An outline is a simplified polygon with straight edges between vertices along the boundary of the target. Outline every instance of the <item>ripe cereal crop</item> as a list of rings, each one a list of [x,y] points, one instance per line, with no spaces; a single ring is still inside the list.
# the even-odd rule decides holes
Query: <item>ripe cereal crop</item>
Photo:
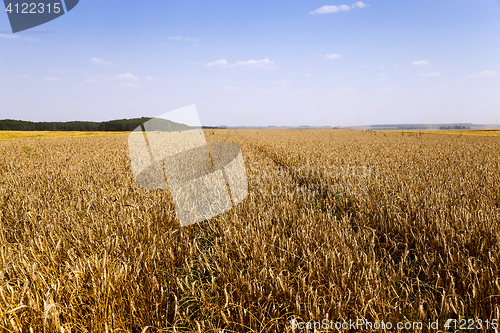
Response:
[[[214,218],[180,229],[169,190],[144,190],[135,185],[128,154],[127,135],[60,137],[49,139],[23,137],[0,141],[0,329],[7,332],[288,332],[292,318],[301,321],[322,320],[421,321],[472,318],[491,320],[500,318],[500,136],[467,136],[343,130],[333,129],[317,130],[205,129],[208,142],[229,141],[240,146],[247,170],[249,194],[240,205]]]

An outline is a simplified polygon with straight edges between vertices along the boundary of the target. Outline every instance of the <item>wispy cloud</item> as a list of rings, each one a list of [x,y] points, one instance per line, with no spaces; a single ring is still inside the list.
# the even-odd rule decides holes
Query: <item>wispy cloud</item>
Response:
[[[245,90],[241,88],[233,85],[226,85],[222,87],[210,88],[204,89],[201,91],[206,92],[224,92],[228,93],[241,92]]]
[[[12,34],[13,35],[7,34],[0,34],[0,38],[13,39],[21,40],[31,42],[36,42],[41,41],[37,38],[29,37],[21,37],[20,35],[16,35]]]
[[[114,79],[120,80],[123,81],[138,81],[139,79],[139,78],[130,73],[126,73],[124,74],[120,74],[115,76]]]
[[[54,82],[60,82],[61,80],[59,78],[55,77],[44,77],[43,79],[47,81]]]
[[[321,14],[336,13],[342,11],[348,11],[352,8],[350,6],[346,5],[342,5],[338,6],[334,5],[325,5],[315,10],[310,12],[310,14]]]
[[[31,79],[31,76],[27,74],[20,74],[22,75],[18,75],[10,77],[10,79]]]
[[[351,6],[353,8],[364,8],[368,6],[368,5],[360,1],[358,1]]]
[[[384,87],[374,90],[375,93],[389,93],[393,91],[394,90],[390,87]]]
[[[101,79],[105,76],[101,74],[98,75],[93,75],[89,77],[90,78],[85,80],[79,85],[88,84],[102,84],[103,82]]]
[[[276,67],[275,63],[267,58],[260,60],[255,60],[251,59],[246,61],[239,61],[235,63],[230,63],[224,59],[219,60],[209,63],[204,64],[204,67],[209,68],[216,68],[220,69],[225,68],[243,68],[266,69],[275,69]]]
[[[246,61],[240,61],[236,62],[235,66],[238,67],[242,67],[260,69],[258,68],[269,69],[275,69],[276,67],[275,62],[270,60],[266,58],[265,59],[259,60],[253,60],[253,59]]]
[[[0,34],[0,38],[13,39],[20,39],[22,38],[18,35],[12,35],[4,34]]]
[[[475,78],[480,77],[492,77],[497,75],[498,74],[494,71],[486,70],[488,71],[484,71],[476,73],[474,73],[467,76],[469,77]]]
[[[416,66],[424,66],[429,64],[429,61],[425,60],[420,60],[416,61],[413,61],[412,64]]]
[[[310,14],[323,14],[336,13],[342,11],[348,11],[352,9],[359,8],[364,8],[368,6],[368,5],[360,1],[359,1],[350,6],[345,4],[339,5],[326,5],[319,8],[315,10],[310,12]]]
[[[169,39],[172,40],[180,40],[188,42],[193,42],[195,43],[199,41],[199,39],[197,38],[187,37],[185,38],[181,36],[170,36]]]
[[[220,59],[222,60],[218,60],[211,63],[208,63],[204,64],[205,67],[210,68],[224,68],[228,67],[229,63],[224,59]]]
[[[342,58],[342,55],[334,54],[325,54],[325,58],[332,60],[334,60]]]
[[[420,72],[419,75],[419,76],[424,77],[437,77],[441,75],[439,72],[432,72],[424,73]]]
[[[113,61],[109,61],[103,60],[95,57],[90,60],[90,63],[98,65],[113,66],[115,65]]]

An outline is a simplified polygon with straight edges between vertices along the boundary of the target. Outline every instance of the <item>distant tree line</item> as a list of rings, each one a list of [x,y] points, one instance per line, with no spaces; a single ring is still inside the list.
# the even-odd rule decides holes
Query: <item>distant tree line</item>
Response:
[[[468,126],[453,125],[451,126],[442,126],[438,129],[470,129],[470,127]]]
[[[21,131],[118,131],[132,131],[139,126],[153,118],[143,117],[142,118],[126,119],[115,120],[103,122],[74,121],[68,122],[34,122],[8,119],[0,120],[0,130]]]

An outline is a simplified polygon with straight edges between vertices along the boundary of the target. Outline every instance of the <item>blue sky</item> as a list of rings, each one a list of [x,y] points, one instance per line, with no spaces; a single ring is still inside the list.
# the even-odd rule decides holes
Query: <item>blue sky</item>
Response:
[[[209,1],[182,0],[118,1],[82,0],[72,11],[53,21],[23,32],[12,34],[6,13],[0,15],[0,117],[35,121],[104,120],[158,115],[191,104],[196,104],[203,125],[312,125],[341,126],[396,123],[453,123],[457,122],[500,123],[500,0],[447,0],[435,1],[367,0],[362,2],[338,0],[270,1],[219,0]]]

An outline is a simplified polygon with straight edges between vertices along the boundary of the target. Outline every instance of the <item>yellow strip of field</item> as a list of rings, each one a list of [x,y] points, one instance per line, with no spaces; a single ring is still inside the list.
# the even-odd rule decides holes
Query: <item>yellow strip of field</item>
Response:
[[[394,132],[415,133],[420,134],[418,133],[425,134],[431,134],[452,135],[460,135],[483,136],[490,136],[495,137],[500,136],[500,130],[442,130],[440,131],[394,131]]]
[[[128,134],[128,132],[90,132],[68,131],[0,131],[0,141],[5,140],[15,139],[22,138],[49,138],[72,137],[91,137],[100,136],[119,135]]]

